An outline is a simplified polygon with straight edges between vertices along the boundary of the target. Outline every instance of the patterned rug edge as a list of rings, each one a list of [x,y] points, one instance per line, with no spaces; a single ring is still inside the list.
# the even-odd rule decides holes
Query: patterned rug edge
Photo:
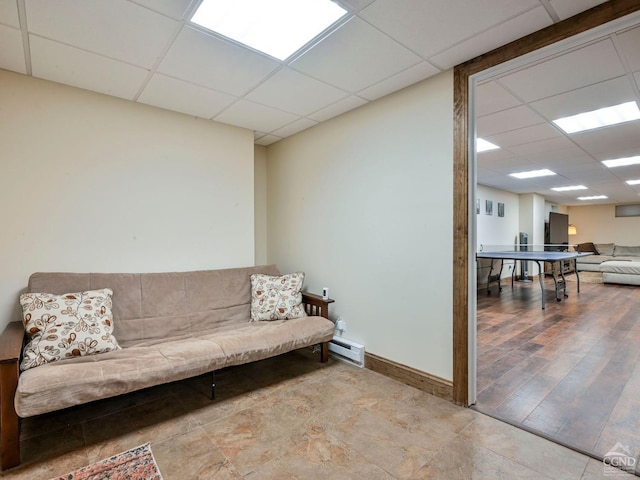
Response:
[[[69,473],[65,475],[52,478],[51,480],[160,480],[164,480],[158,467],[149,443],[147,443],[108,458],[91,464]]]

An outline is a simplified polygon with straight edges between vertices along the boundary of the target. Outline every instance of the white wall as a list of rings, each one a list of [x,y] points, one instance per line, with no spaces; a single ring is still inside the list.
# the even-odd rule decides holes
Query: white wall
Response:
[[[518,241],[519,225],[519,196],[513,193],[477,184],[476,196],[480,201],[480,212],[477,216],[477,250],[499,250],[512,249]],[[486,283],[490,261],[483,260],[478,263],[478,285]],[[501,277],[507,277],[511,276],[512,261],[506,261]],[[486,215],[486,200],[490,200],[494,203],[492,215]],[[498,203],[504,203],[504,217],[498,217]],[[496,267],[500,262],[495,262]]]
[[[519,195],[520,203],[520,208],[519,231],[528,233],[528,238],[530,247],[541,251],[545,242],[544,234],[545,228],[545,200],[543,196],[533,193]],[[529,275],[537,275],[540,273],[537,265],[533,262],[529,262]]]
[[[268,147],[268,261],[277,263],[282,271],[306,270],[308,289],[318,292],[326,285],[336,302],[332,307],[332,317],[342,316],[348,327],[345,337],[364,343],[369,352],[447,379],[452,379],[452,300],[453,98],[453,72],[447,72],[335,118]]]
[[[254,157],[254,182],[255,196],[254,200],[255,204],[254,213],[255,217],[254,221],[255,229],[255,262],[257,266],[268,263],[267,256],[267,156],[266,147],[255,144]]]
[[[619,245],[632,246],[640,246],[640,217],[615,217],[615,205],[611,204],[603,205],[575,206],[568,206],[569,222],[577,227],[577,235],[570,237],[571,243],[593,242],[598,243],[615,243]]]
[[[0,221],[3,229],[0,239],[0,327],[12,320],[18,320],[18,295],[33,271],[117,271],[132,272],[185,270],[252,265],[254,261],[254,157],[253,132],[0,70]]]

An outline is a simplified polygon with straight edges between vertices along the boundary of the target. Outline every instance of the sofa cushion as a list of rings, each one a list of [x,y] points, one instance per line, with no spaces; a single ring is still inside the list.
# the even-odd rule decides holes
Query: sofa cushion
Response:
[[[614,254],[616,257],[621,256],[632,257],[636,257],[636,256],[640,257],[640,246],[624,246],[616,245]]]
[[[600,271],[608,273],[640,275],[640,262],[622,261],[609,261],[601,264],[600,267]]]
[[[113,291],[113,314],[115,323],[114,334],[121,346],[125,348],[150,339],[161,339],[189,333],[243,324],[250,320],[251,289],[250,275],[257,273],[280,275],[276,265],[258,266],[216,270],[158,273],[86,273],[40,272],[30,275],[27,292],[49,292],[59,294],[71,292],[109,288]]]
[[[323,317],[310,316],[286,321],[259,322],[246,322],[239,326],[228,327],[224,331],[212,330],[162,339],[149,340],[130,347],[95,356],[74,358],[69,360],[50,363],[38,368],[27,370],[20,375],[15,400],[16,411],[20,417],[29,417],[142,389],[148,387],[188,378],[230,366],[257,360],[330,340],[334,332],[334,323]]]
[[[581,253],[592,253],[595,255],[599,255],[599,253],[594,243],[590,242],[586,242],[577,245],[576,250]]]
[[[251,274],[251,322],[294,319],[305,316],[301,292],[303,287],[304,277],[303,271],[279,276],[260,274]]]
[[[600,256],[601,255],[605,255],[610,256],[614,255],[615,244],[613,243],[596,243],[595,246]]]
[[[70,358],[108,352],[120,349],[119,344],[113,335],[112,292],[109,288],[57,295],[46,293],[28,293],[20,295],[20,302],[23,313],[23,323],[29,340],[24,348],[21,366],[22,371],[48,363]]]

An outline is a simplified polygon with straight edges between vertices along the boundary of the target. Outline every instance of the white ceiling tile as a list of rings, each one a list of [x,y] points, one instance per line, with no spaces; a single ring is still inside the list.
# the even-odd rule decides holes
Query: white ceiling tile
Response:
[[[561,135],[558,131],[548,124],[544,123],[520,129],[514,130],[504,133],[496,135],[486,138],[491,142],[501,147],[509,147],[542,140],[558,137]]]
[[[549,120],[553,120],[567,116],[594,110],[631,101],[635,99],[634,92],[628,77],[625,75],[620,77],[578,89],[569,92],[531,103],[531,106]]]
[[[638,87],[640,90],[640,70],[638,73],[637,71],[634,75],[635,80]]]
[[[618,35],[618,39],[624,55],[628,62],[632,71],[640,70],[640,27],[637,27],[630,30],[623,32]]]
[[[405,70],[421,61],[419,57],[401,45],[360,19],[355,18],[293,62],[292,67],[313,77],[353,93],[359,91]]]
[[[153,10],[176,19],[181,19],[187,10],[192,0],[129,0]]]
[[[257,84],[267,75],[279,66],[279,63],[264,56],[189,27],[184,27],[158,68],[159,72],[232,95],[242,95]]]
[[[155,74],[144,89],[138,100],[139,102],[207,119],[212,118],[236,100],[236,97],[218,92],[159,74]]]
[[[19,19],[17,5],[17,0],[0,0],[0,23],[6,25],[12,26],[18,28],[20,27],[19,23]]]
[[[340,1],[336,3],[342,3],[347,7],[353,10],[358,11],[364,8],[373,2],[375,0],[340,0]]]
[[[22,38],[22,34],[20,30],[9,27],[8,26],[0,25],[0,45],[2,46],[0,49],[0,68],[24,74],[27,73],[26,68]]]
[[[99,0],[57,0],[53,3],[49,0],[26,0],[27,21],[30,32],[51,39],[146,68],[151,68],[168,44],[170,38],[174,35],[179,23],[164,16],[124,0],[103,1]]]
[[[246,99],[304,116],[327,106],[347,96],[347,93],[334,87],[288,68],[284,68],[271,77],[246,96]]]
[[[509,147],[510,150],[515,153],[522,156],[529,156],[529,158],[541,158],[540,156],[547,158],[550,152],[557,150],[561,150],[572,147],[573,145],[570,140],[563,136],[554,138],[532,142],[515,146]],[[536,155],[541,155],[537,157]]]
[[[293,135],[314,126],[319,123],[306,118],[301,118],[288,125],[273,132],[273,135],[283,138]]]
[[[450,68],[503,45],[546,27],[554,23],[544,7],[540,6],[505,22],[464,41],[457,44],[430,58],[436,65],[445,68]]]
[[[33,76],[105,94],[128,99],[133,99],[148,73],[145,69],[137,67],[55,42],[38,37],[30,36],[31,57]]]
[[[608,127],[601,128],[571,135],[572,140],[590,154],[597,158],[601,158],[605,155],[611,155],[606,158],[616,158],[640,154],[640,120],[635,121]]]
[[[607,0],[550,0],[551,5],[561,19],[565,19],[587,10],[604,2]]]
[[[491,81],[478,86],[475,91],[475,114],[479,117],[483,116],[520,105],[522,103],[495,81]]]
[[[223,123],[227,123],[252,130],[256,130],[269,133],[295,121],[299,117],[293,114],[285,112],[244,100],[239,100],[213,119]]]
[[[505,149],[501,148],[501,149],[494,150],[477,153],[477,161],[478,165],[489,167],[489,168],[494,165],[503,165],[505,161],[510,161],[515,159],[516,157],[513,153]]]
[[[367,101],[359,97],[354,96],[350,96],[335,103],[312,114],[308,115],[308,117],[319,122],[321,122],[329,119],[356,108],[368,103]]]
[[[527,106],[523,105],[484,116],[477,119],[477,135],[483,138],[505,132],[537,124],[544,123],[544,119]]]
[[[501,78],[500,82],[519,97],[526,101],[532,101],[552,96],[623,75],[625,72],[611,41],[607,39],[524,69]]]
[[[422,62],[410,68],[359,92],[358,95],[372,101],[411,85],[425,79],[440,73],[440,70],[427,62]]]
[[[540,5],[539,0],[473,0],[378,0],[361,12],[361,16],[369,22],[425,58],[448,49],[458,43]]]
[[[260,145],[264,146],[268,146],[278,141],[282,140],[282,138],[274,135],[265,135],[254,143]]]

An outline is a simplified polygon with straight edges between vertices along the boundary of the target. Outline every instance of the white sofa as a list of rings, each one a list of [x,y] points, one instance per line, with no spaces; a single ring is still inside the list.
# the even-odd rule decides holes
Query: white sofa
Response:
[[[623,246],[612,243],[602,244],[584,243],[577,246],[578,252],[591,252],[595,254],[579,258],[576,260],[578,271],[603,272],[603,283],[612,283],[636,285],[640,285],[640,246]]]

